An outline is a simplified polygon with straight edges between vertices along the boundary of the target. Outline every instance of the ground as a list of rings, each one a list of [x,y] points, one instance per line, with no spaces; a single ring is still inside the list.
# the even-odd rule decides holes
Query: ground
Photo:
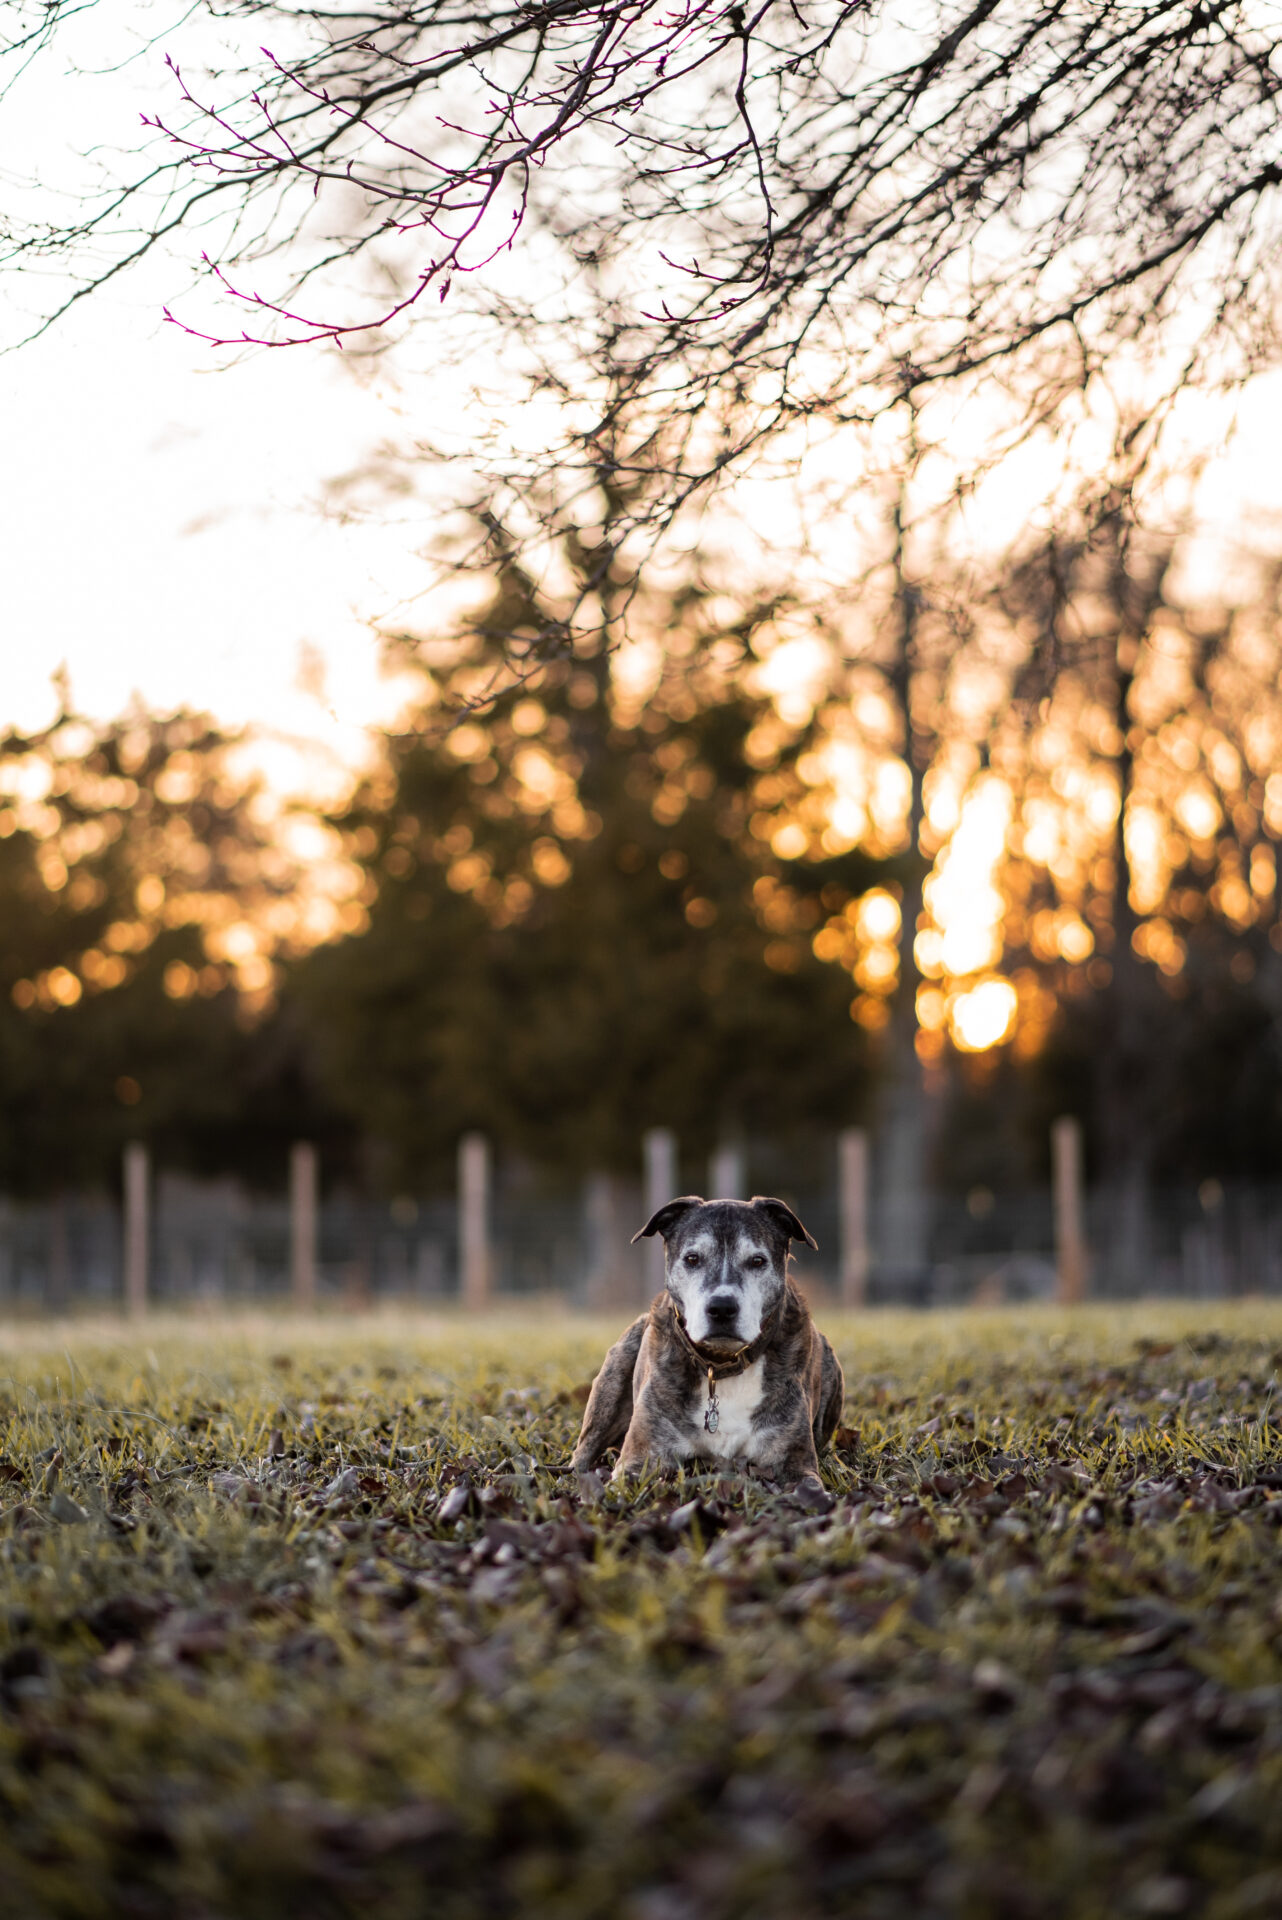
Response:
[[[561,1318],[0,1328],[0,1913],[217,1920],[518,1916],[528,1920],[813,1920],[826,1915],[1092,1920],[1133,1915],[1273,1916],[1282,1913],[1282,1404],[1282,1305],[1245,1301],[1220,1306],[821,1317],[847,1370],[847,1421],[823,1464],[832,1506],[716,1475],[584,1492],[566,1470],[586,1385],[617,1325]]]

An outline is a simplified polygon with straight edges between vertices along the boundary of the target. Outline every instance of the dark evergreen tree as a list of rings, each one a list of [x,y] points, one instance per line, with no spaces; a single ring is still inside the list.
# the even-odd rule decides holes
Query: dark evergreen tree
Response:
[[[877,877],[867,857],[781,859],[769,844],[803,790],[794,769],[807,737],[797,730],[765,780],[753,761],[754,730],[776,723],[770,700],[744,692],[742,658],[722,672],[678,657],[644,707],[625,708],[604,649],[539,663],[537,652],[483,715],[441,726],[439,692],[456,699],[496,661],[487,634],[541,629],[548,616],[525,572],[509,563],[500,566],[495,599],[437,682],[418,731],[389,739],[386,762],[338,823],[378,888],[367,932],[319,951],[295,972],[291,989],[306,1009],[327,1088],[383,1147],[387,1177],[404,1184],[448,1178],[459,1131],[479,1126],[501,1145],[563,1170],[634,1167],[643,1128],[671,1124],[696,1153],[734,1133],[798,1134],[847,1122],[861,1110],[867,1074],[865,1034],[850,1020],[851,980],[812,954],[812,931]],[[690,605],[672,609],[674,626],[697,615]]]

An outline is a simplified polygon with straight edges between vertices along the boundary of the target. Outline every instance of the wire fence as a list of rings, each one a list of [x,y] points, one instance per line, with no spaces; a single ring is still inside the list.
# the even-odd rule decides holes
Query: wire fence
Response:
[[[1103,1190],[1085,1194],[1082,1213],[1088,1297],[1118,1300],[1155,1296],[1206,1299],[1282,1292],[1282,1186],[1232,1186],[1209,1181],[1196,1188],[1155,1189],[1139,1199]],[[520,1181],[485,1194],[481,1226],[486,1298],[553,1298],[576,1308],[625,1309],[643,1304],[656,1282],[655,1244],[628,1244],[649,1209],[641,1181],[596,1178],[578,1192],[545,1194]],[[978,1187],[967,1195],[928,1195],[923,1258],[911,1273],[881,1259],[878,1194],[869,1195],[864,1298],[869,1304],[927,1306],[1051,1299],[1058,1293],[1056,1215],[1050,1188],[996,1192]],[[145,1300],[156,1307],[283,1306],[297,1296],[296,1217],[287,1198],[257,1197],[229,1183],[201,1184],[161,1176],[147,1200]],[[317,1205],[312,1226],[314,1256],[308,1298],[323,1308],[355,1311],[380,1303],[434,1306],[469,1298],[463,1284],[467,1223],[454,1197],[401,1198],[382,1203],[335,1196]],[[107,1197],[67,1197],[41,1204],[0,1200],[0,1315],[117,1309],[127,1300],[127,1233],[121,1205]],[[820,1245],[794,1248],[797,1277],[817,1300],[842,1298],[848,1232],[834,1180],[785,1194]]]

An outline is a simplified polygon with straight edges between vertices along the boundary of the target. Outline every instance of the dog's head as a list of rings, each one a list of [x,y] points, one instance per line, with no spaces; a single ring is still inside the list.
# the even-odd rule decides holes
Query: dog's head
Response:
[[[789,1243],[794,1239],[817,1245],[791,1209],[779,1199],[758,1197],[749,1202],[726,1200],[709,1202],[687,1195],[661,1206],[633,1240],[660,1234],[666,1249],[666,1280],[692,1341],[712,1353],[732,1354],[753,1342],[784,1294]]]

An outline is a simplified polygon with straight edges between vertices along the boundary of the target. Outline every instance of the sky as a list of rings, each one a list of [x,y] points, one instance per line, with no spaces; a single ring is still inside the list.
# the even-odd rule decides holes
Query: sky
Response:
[[[0,356],[0,410],[5,458],[0,465],[0,725],[38,728],[55,711],[54,673],[65,667],[76,704],[96,717],[117,714],[136,696],[151,707],[198,706],[229,724],[260,727],[272,744],[264,763],[278,786],[328,793],[369,753],[369,730],[395,718],[408,689],[382,672],[376,625],[395,622],[428,582],[420,551],[430,536],[421,504],[395,519],[345,520],[326,484],[363,464],[371,449],[404,429],[394,369],[359,380],[331,349],[259,350],[236,362],[163,321],[162,308],[187,287],[196,240],[183,256],[163,258],[89,301],[37,342]],[[0,109],[0,186],[38,172],[45,195],[71,190],[86,177],[82,151],[93,142],[134,144],[139,113],[171,97],[162,44],[115,71],[106,71],[142,29],[178,15],[167,0],[116,0],[89,10],[67,38],[34,64]],[[1257,383],[1234,454],[1203,485],[1203,499],[1225,526],[1238,527],[1251,513],[1282,514],[1282,470],[1275,453],[1282,421],[1282,377]],[[52,289],[37,280],[6,287],[5,338],[15,338]],[[1029,475],[1015,466],[993,524],[1024,511]],[[430,407],[420,376],[412,405]]]
[[[193,705],[235,725],[254,723],[350,763],[364,752],[366,728],[393,718],[405,689],[382,674],[373,624],[424,583],[412,550],[415,528],[344,521],[325,506],[325,481],[355,466],[388,429],[387,410],[378,393],[355,383],[326,354],[267,354],[215,371],[199,347],[141,305],[115,300],[82,309],[67,326],[0,362],[5,458],[0,468],[0,520],[6,557],[0,577],[3,722],[33,729],[49,719],[56,703],[51,676],[65,665],[76,705],[98,717],[118,713],[136,695],[151,707]]]
[[[327,499],[327,483],[359,466],[398,426],[392,381],[353,375],[333,350],[260,351],[235,362],[165,322],[162,309],[188,285],[189,267],[164,258],[81,304],[42,338],[0,355],[0,664],[0,724],[36,729],[57,710],[52,676],[65,666],[76,705],[97,717],[117,714],[136,696],[151,707],[199,706],[231,725],[255,724],[278,738],[271,771],[283,783],[327,784],[327,769],[357,764],[368,751],[368,729],[395,717],[407,688],[383,672],[374,627],[425,585],[423,526],[347,520]],[[113,1],[33,65],[0,108],[0,181],[38,174],[49,196],[87,177],[79,152],[92,141],[132,143],[140,114],[166,95],[163,46],[116,73],[68,73],[68,62],[101,67],[142,24],[164,17],[168,9]],[[15,341],[54,288],[21,275],[4,285],[3,342]]]

